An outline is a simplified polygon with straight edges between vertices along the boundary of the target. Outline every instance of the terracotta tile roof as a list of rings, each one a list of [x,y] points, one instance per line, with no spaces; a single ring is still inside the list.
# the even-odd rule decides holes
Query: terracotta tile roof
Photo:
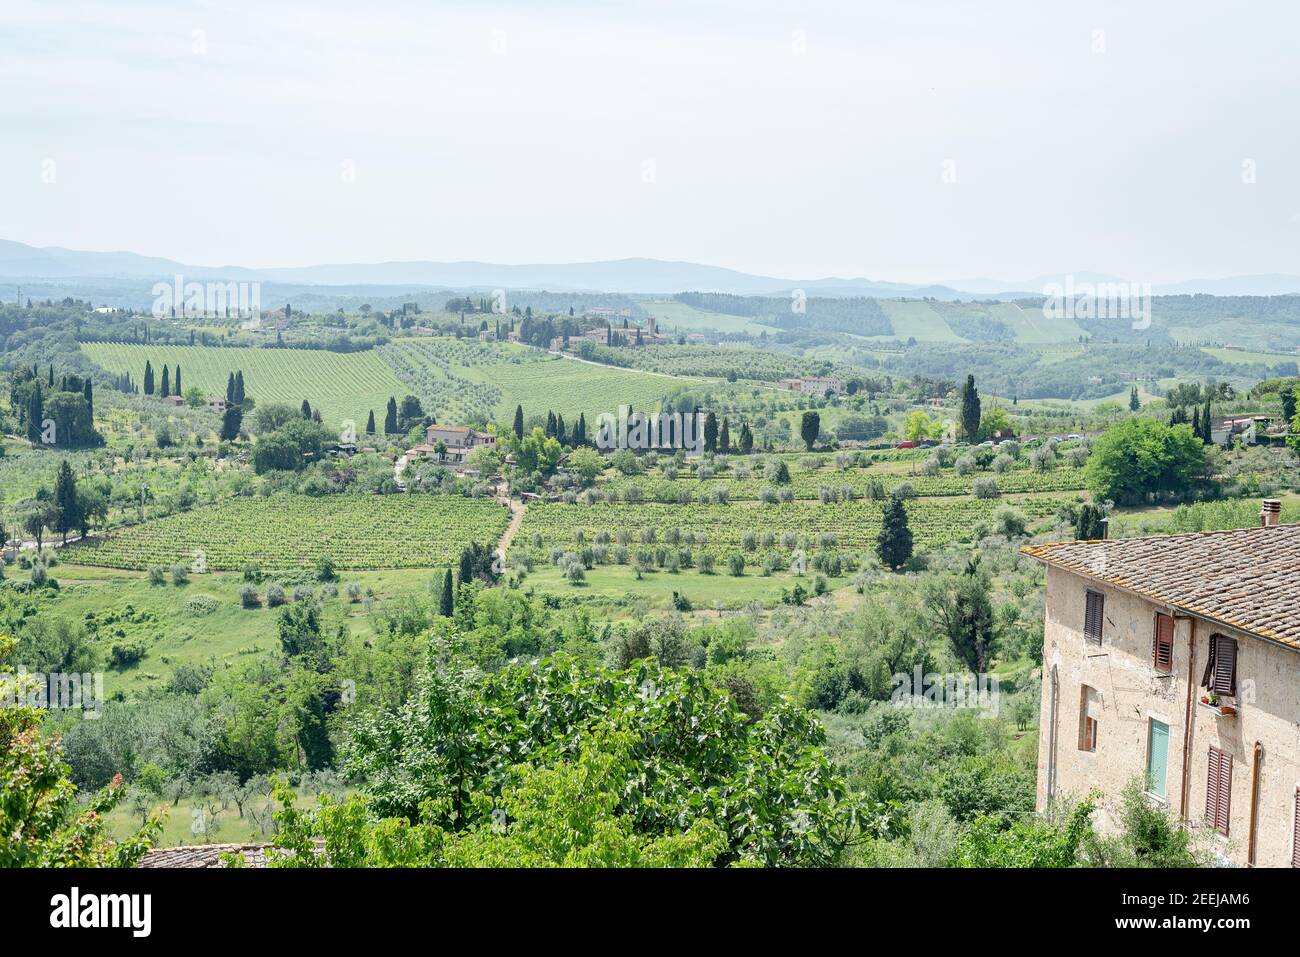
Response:
[[[1022,553],[1171,607],[1300,649],[1300,523],[1267,527],[1127,539],[1062,542],[1022,547]]]
[[[224,853],[239,853],[244,857],[245,866],[253,868],[266,868],[265,850],[270,844],[206,844],[153,849],[147,852],[139,864],[140,868],[220,868],[225,866],[219,856]]]
[[[138,866],[142,868],[185,868],[196,869],[225,867],[220,858],[221,854],[238,853],[244,857],[246,867],[260,869],[267,868],[266,850],[274,845],[266,844],[217,844],[187,845],[165,848],[157,848],[147,851]],[[315,854],[323,854],[324,847],[322,842],[316,841]]]

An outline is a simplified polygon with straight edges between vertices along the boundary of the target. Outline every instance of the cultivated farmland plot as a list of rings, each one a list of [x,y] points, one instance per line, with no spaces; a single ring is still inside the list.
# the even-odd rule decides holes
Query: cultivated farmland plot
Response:
[[[554,357],[542,351],[519,346],[435,337],[424,339],[401,339],[377,350],[429,410],[445,419],[510,421],[516,406],[521,404],[527,414],[542,414],[551,409],[574,422],[584,412],[590,426],[599,412],[616,412],[621,403],[648,410],[676,386],[696,380],[680,379]]]
[[[357,570],[452,566],[463,548],[473,541],[494,545],[509,522],[509,511],[495,501],[451,496],[362,496],[340,495],[321,497],[279,495],[267,498],[238,498],[123,529],[107,536],[68,546],[64,558],[71,563],[129,569],[145,569],[152,565],[194,564],[197,549],[210,570],[238,570],[251,561],[268,570],[286,570],[311,566],[322,556],[330,556],[340,569]]]
[[[653,543],[661,544],[679,535],[693,532],[695,553],[707,551],[720,560],[741,548],[745,533],[774,535],[776,547],[819,548],[819,541],[838,550],[862,551],[873,548],[881,525],[881,503],[869,501],[827,503],[796,501],[790,503],[676,506],[657,503],[631,505],[598,503],[593,505],[544,503],[530,505],[514,543],[534,549],[534,557],[545,558],[551,547],[577,551],[579,530],[588,544],[602,531],[614,544],[620,532],[626,533],[630,550],[648,542],[647,530],[654,529]],[[916,547],[929,548],[969,540],[975,523],[992,520],[1001,503],[992,500],[950,499],[906,502]],[[1053,514],[1066,500],[1060,497],[1037,496],[1017,501],[1014,506],[1031,520]],[[533,546],[534,535],[541,535],[541,546]]]
[[[182,389],[196,386],[206,393],[224,397],[229,374],[242,369],[247,393],[258,403],[283,402],[297,407],[306,398],[326,422],[336,425],[347,418],[353,420],[359,429],[364,427],[368,412],[373,410],[381,422],[388,397],[400,398],[410,390],[374,351],[341,353],[319,350],[199,346],[163,346],[114,343],[86,343],[81,346],[84,355],[112,374],[130,373],[135,382],[142,383],[145,361],[149,361],[160,378],[164,363],[174,370],[178,363],[182,368]]]
[[[887,474],[869,469],[836,469],[796,470],[792,466],[790,487],[796,499],[819,499],[824,487],[838,492],[850,488],[856,497],[863,497],[873,479],[879,479],[887,491],[903,483],[911,484],[917,496],[963,496],[971,494],[976,477],[994,478],[1001,494],[1079,491],[1086,488],[1083,469],[1061,467],[1049,472],[1040,472],[1023,469],[1000,474],[981,472],[966,476],[950,474],[936,476]],[[670,480],[661,476],[620,476],[603,483],[601,488],[625,498],[629,489],[638,488],[644,501],[675,503],[684,492],[694,499],[708,495],[716,489],[725,492],[732,501],[756,500],[765,488],[779,488],[761,477],[735,478],[725,474],[721,477],[702,480],[686,475]]]

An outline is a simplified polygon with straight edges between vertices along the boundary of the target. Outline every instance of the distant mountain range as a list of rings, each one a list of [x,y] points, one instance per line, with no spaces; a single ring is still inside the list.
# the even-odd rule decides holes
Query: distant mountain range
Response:
[[[418,286],[454,289],[504,289],[666,295],[686,291],[785,296],[795,289],[826,297],[868,296],[878,298],[993,299],[1004,300],[1041,297],[1046,283],[1064,281],[1064,276],[1043,276],[1016,282],[977,278],[922,285],[853,278],[793,279],[756,275],[717,266],[639,258],[584,263],[508,265],[468,261],[443,263],[420,261],[322,265],[257,269],[241,266],[204,267],[128,252],[98,252],[34,246],[0,239],[0,280],[59,280],[70,284],[79,279],[169,281],[178,273],[188,280],[218,279],[326,286]],[[1153,285],[1153,294],[1271,295],[1300,294],[1300,275],[1260,274]],[[1120,282],[1122,278],[1081,272],[1074,274],[1074,282]]]

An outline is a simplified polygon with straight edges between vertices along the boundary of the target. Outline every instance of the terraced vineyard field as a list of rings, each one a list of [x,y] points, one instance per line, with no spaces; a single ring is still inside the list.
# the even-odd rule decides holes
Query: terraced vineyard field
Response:
[[[537,560],[545,560],[551,548],[577,551],[579,531],[588,545],[602,532],[613,547],[622,532],[631,553],[649,543],[647,529],[654,529],[654,545],[690,534],[695,538],[690,544],[696,554],[706,550],[720,560],[741,548],[745,533],[770,534],[776,539],[770,547],[816,549],[822,536],[834,536],[834,549],[860,552],[873,548],[880,528],[881,502],[828,503],[799,501],[770,505],[751,504],[674,506],[655,503],[632,505],[599,503],[594,505],[543,503],[529,505],[513,547],[529,549]],[[908,500],[909,523],[918,549],[970,540],[974,524],[991,520],[1002,503],[987,499]],[[1068,499],[1044,495],[1017,500],[1013,506],[1032,521],[1052,514]]]
[[[680,383],[693,381],[553,357],[542,351],[512,345],[442,338],[415,338],[396,341],[376,350],[413,393],[419,396],[427,409],[442,418],[460,421],[486,419],[509,422],[518,404],[531,414],[554,410],[573,422],[584,412],[590,424],[600,412],[616,412],[620,403],[643,409],[654,407],[658,400]]]
[[[199,548],[211,570],[238,570],[251,561],[270,571],[310,567],[322,556],[330,556],[341,570],[438,567],[454,564],[461,550],[472,541],[494,545],[509,522],[509,511],[492,500],[420,495],[366,496],[339,495],[320,497],[280,495],[267,498],[241,497],[123,529],[105,537],[67,546],[62,558],[69,563],[128,569],[145,569],[152,565],[192,564]]]
[[[315,350],[239,347],[161,346],[112,343],[84,343],[80,349],[90,359],[112,374],[130,373],[135,382],[141,383],[146,360],[152,364],[158,378],[165,364],[174,370],[178,363],[182,368],[182,388],[196,386],[206,393],[224,396],[229,373],[242,369],[247,394],[258,402],[285,402],[297,407],[305,398],[320,409],[322,418],[333,425],[350,418],[362,429],[371,409],[381,423],[389,396],[399,399],[411,391],[375,351],[344,353]]]

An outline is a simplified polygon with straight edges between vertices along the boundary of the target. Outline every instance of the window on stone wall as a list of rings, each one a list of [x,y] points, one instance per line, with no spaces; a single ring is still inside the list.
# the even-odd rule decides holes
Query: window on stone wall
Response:
[[[1093,752],[1097,750],[1099,723],[1100,700],[1096,690],[1084,684],[1081,689],[1079,733],[1079,750]]]

